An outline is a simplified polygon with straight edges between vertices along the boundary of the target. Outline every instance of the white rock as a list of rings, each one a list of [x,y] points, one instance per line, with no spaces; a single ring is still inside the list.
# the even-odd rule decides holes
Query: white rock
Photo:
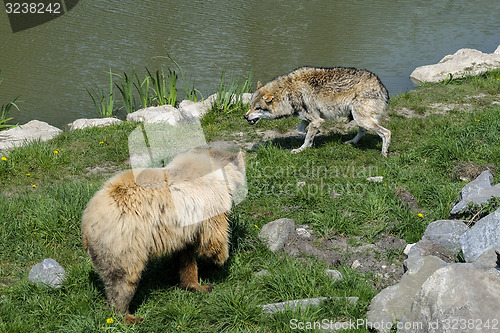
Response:
[[[334,281],[339,281],[343,279],[343,275],[337,270],[325,270],[324,272]]]
[[[362,265],[359,260],[355,260],[352,264],[351,267],[352,269],[356,269],[362,266]]]
[[[134,112],[127,115],[127,121],[134,122],[157,123],[167,123],[173,126],[177,125],[178,122],[182,120],[182,116],[178,109],[170,105],[162,105],[160,106],[144,108]]]
[[[296,232],[299,237],[307,239],[310,239],[312,235],[311,234],[307,229],[300,227],[296,229]]]
[[[60,288],[65,279],[66,274],[64,268],[59,265],[54,259],[48,258],[37,264],[33,266],[29,273],[28,280],[34,283],[47,285],[56,288]]]
[[[407,255],[409,254],[411,249],[416,243],[411,243],[413,244],[407,244],[403,252],[406,256]]]
[[[32,120],[27,123],[5,131],[0,131],[0,150],[5,150],[14,147],[23,145],[25,143],[37,140],[44,141],[50,140],[62,132],[62,130],[50,125],[45,122],[37,120]]]
[[[383,180],[383,176],[376,176],[374,177],[368,177],[366,180],[369,182],[382,182]]]
[[[93,118],[89,119],[81,118],[83,119],[78,119],[69,124],[68,125],[69,130],[82,129],[90,127],[104,127],[109,126],[123,122],[117,118],[113,118],[109,117],[107,118]]]
[[[437,82],[445,80],[451,74],[453,78],[462,77],[468,75],[477,75],[491,69],[500,68],[500,45],[493,54],[488,54],[472,49],[460,49],[455,54],[445,56],[438,64],[422,66],[417,68],[411,73],[410,78],[415,82]]]

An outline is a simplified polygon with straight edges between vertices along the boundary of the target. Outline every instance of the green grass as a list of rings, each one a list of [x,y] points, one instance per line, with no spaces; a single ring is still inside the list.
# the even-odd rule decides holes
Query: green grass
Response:
[[[500,70],[482,76],[452,81],[448,84],[425,85],[413,91],[393,98],[390,103],[391,118],[386,124],[393,134],[389,158],[380,155],[381,141],[375,134],[369,134],[356,145],[342,144],[356,134],[354,130],[345,135],[334,131],[316,138],[314,147],[296,155],[290,154],[290,149],[300,146],[302,138],[277,138],[247,153],[248,196],[231,214],[232,238],[230,260],[219,269],[200,261],[201,282],[215,285],[214,291],[206,296],[176,289],[175,271],[168,257],[150,262],[132,304],[132,311],[146,319],[142,325],[126,327],[107,309],[103,286],[80,243],[80,218],[86,203],[112,173],[128,167],[127,137],[136,126],[126,123],[106,128],[98,128],[66,132],[51,141],[34,143],[0,155],[0,332],[287,332],[293,319],[307,322],[324,320],[341,321],[363,319],[372,298],[378,291],[377,277],[341,266],[344,280],[333,282],[324,275],[325,263],[313,258],[305,260],[272,253],[256,238],[260,228],[269,221],[283,217],[294,218],[297,224],[312,225],[319,238],[334,235],[359,236],[362,242],[372,242],[385,234],[392,234],[411,242],[419,240],[429,222],[447,218],[460,189],[466,184],[453,175],[454,167],[463,162],[500,166],[500,106],[492,103],[500,93]],[[242,118],[248,106],[241,106],[225,113],[213,110],[201,120],[208,140],[259,141],[263,131],[285,132],[295,127],[300,120],[292,118],[265,122],[250,126]],[[262,316],[258,305],[286,300],[322,296],[356,296],[361,298],[356,305],[340,302],[327,302],[319,307]],[[62,288],[54,290],[29,284],[27,277],[30,267],[48,257],[52,257],[65,267],[68,277]],[[427,114],[434,103],[467,104],[468,111],[458,110],[409,119],[399,115],[398,110],[408,108],[419,114]],[[396,187],[405,187],[416,197],[419,209],[414,211],[402,204],[395,193]],[[368,176],[384,176],[382,184],[366,182]],[[270,275],[258,277],[253,274],[263,269],[269,270]],[[381,253],[381,257],[392,257],[394,253]],[[342,195],[333,198],[332,190]],[[97,166],[105,172],[94,172]],[[114,323],[105,322],[113,317]]]

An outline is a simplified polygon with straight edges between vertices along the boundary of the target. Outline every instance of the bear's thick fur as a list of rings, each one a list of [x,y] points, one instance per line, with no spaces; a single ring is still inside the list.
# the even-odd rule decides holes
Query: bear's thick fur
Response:
[[[210,292],[213,287],[209,285],[199,285],[196,254],[209,258],[219,265],[227,261],[229,237],[228,213],[232,205],[232,197],[245,180],[243,153],[235,154],[220,150],[193,150],[178,156],[164,168],[152,168],[124,171],[114,176],[92,197],[83,214],[81,227],[83,247],[87,251],[94,266],[104,282],[108,303],[115,312],[125,315],[124,322],[132,324],[143,320],[128,313],[129,304],[134,295],[143,270],[150,257],[171,254],[174,262],[179,268],[180,287],[192,291]]]

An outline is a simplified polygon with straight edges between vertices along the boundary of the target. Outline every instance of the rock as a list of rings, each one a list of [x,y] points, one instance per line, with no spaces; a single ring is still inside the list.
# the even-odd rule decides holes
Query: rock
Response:
[[[398,284],[384,289],[377,295],[372,300],[367,313],[367,322],[372,323],[378,323],[377,327],[379,332],[390,332],[390,325],[381,325],[381,323],[394,323],[410,313],[411,306],[413,299],[418,292],[425,281],[437,270],[447,264],[438,258],[433,256],[427,256],[423,258],[415,258],[419,262],[412,265],[412,269],[407,271],[403,276]]]
[[[62,132],[63,131],[45,122],[36,120],[32,120],[27,123],[5,131],[0,131],[0,150],[6,150],[10,148],[23,145],[24,143],[37,140],[44,141],[50,140]]]
[[[55,288],[61,287],[61,285],[64,281],[65,277],[65,272],[64,268],[59,265],[54,259],[49,259],[42,260],[42,262],[35,265],[33,267],[29,273],[28,280],[31,282],[38,284],[44,284],[49,286]]]
[[[424,233],[423,239],[427,239],[444,248],[455,254],[458,254],[461,248],[460,243],[460,239],[461,235],[469,229],[463,221],[457,220],[439,220],[433,222],[428,225]]]
[[[78,119],[67,125],[67,126],[69,130],[82,129],[90,127],[104,127],[109,126],[123,122],[117,118],[113,118],[109,117],[107,118],[95,118],[89,119],[81,118],[83,119]]]
[[[296,233],[298,237],[300,237],[304,239],[310,239],[312,236],[310,232],[305,228],[301,227],[300,227],[296,229]]]
[[[262,269],[264,270],[261,270],[257,272],[256,271],[253,275],[257,277],[266,276],[268,276],[270,274],[268,270]]]
[[[487,203],[490,198],[495,197],[500,197],[500,183],[493,187],[493,176],[489,170],[485,170],[473,181],[467,184],[461,191],[459,197],[459,201],[452,209],[450,213],[451,215],[455,215],[466,209],[469,203],[472,203],[476,205],[481,205]]]
[[[491,331],[484,326],[488,322],[491,329],[494,320],[498,323],[500,298],[500,280],[483,271],[468,264],[454,264],[440,269],[427,279],[416,296],[412,304],[410,313],[405,318],[406,323],[422,323],[406,330],[397,330],[401,332],[472,332]],[[459,329],[464,322],[471,325]]]
[[[365,179],[369,182],[375,182],[379,183],[383,181],[383,176],[375,176],[373,177],[369,177]]]
[[[442,246],[424,238],[418,242],[413,246],[409,252],[407,261],[409,258],[416,257],[435,256],[447,262],[455,262],[456,258],[456,253],[450,251]]]
[[[500,245],[500,208],[494,212],[482,218],[472,227],[461,236],[460,241],[461,246],[466,262],[473,262],[485,252]]]
[[[318,306],[324,301],[338,301],[347,300],[349,303],[356,304],[360,298],[356,297],[318,297],[320,298],[315,298],[296,300],[282,302],[263,305],[262,307],[262,311],[272,314],[278,312],[282,312],[288,309],[292,310],[300,309],[304,309],[308,306]]]
[[[406,245],[404,250],[403,253],[408,256],[412,247],[417,243],[411,243],[413,244],[408,244]]]
[[[160,105],[162,106],[150,107],[138,110],[132,113],[128,114],[126,120],[132,122],[157,123],[167,123],[170,125],[174,126],[183,119],[179,110],[174,107],[170,105]]]
[[[325,274],[329,276],[333,281],[339,281],[343,279],[343,275],[337,270],[333,270],[327,269],[329,270],[325,270]]]
[[[178,106],[180,112],[183,117],[187,119],[196,118],[200,118],[204,115],[211,109],[212,105],[216,98],[216,94],[215,94],[204,100],[199,102],[195,102],[188,100],[183,100]]]
[[[293,219],[282,218],[277,220],[270,222],[264,225],[258,235],[259,239],[261,239],[268,247],[273,253],[283,248],[286,242],[295,231],[295,225]]]
[[[360,261],[356,259],[351,265],[352,270],[353,269],[356,269],[362,267],[362,265]]]
[[[474,266],[483,269],[500,268],[500,244],[497,245],[497,246],[486,251],[479,256],[473,263]]]
[[[494,54],[486,54],[480,51],[472,49],[460,49],[455,54],[446,56],[437,63],[439,64],[417,67],[410,75],[411,80],[418,83],[423,82],[438,82],[447,79],[450,73],[454,78],[463,77],[469,75],[477,75],[486,71],[497,68],[500,68],[500,54],[497,49]]]

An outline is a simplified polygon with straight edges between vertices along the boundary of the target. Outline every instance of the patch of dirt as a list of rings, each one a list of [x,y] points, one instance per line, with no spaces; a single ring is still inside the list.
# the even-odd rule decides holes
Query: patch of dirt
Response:
[[[473,110],[473,106],[467,103],[463,104],[459,104],[455,103],[451,104],[439,103],[434,103],[429,105],[429,109],[427,107],[424,113],[415,112],[417,111],[404,107],[400,109],[392,111],[395,113],[406,118],[424,118],[430,115],[436,114],[440,114],[442,115],[448,112],[453,110],[458,111],[463,111],[470,112]]]
[[[452,178],[457,179],[464,181],[471,181],[475,179],[484,171],[489,170],[493,173],[496,168],[495,164],[487,164],[483,166],[472,162],[458,162],[455,166],[452,171]]]
[[[395,188],[394,192],[395,194],[403,205],[407,206],[410,210],[417,211],[419,210],[418,203],[416,199],[412,193],[406,188],[402,186],[399,186]]]
[[[383,288],[397,283],[404,273],[403,262],[406,256],[401,255],[402,251],[406,245],[405,241],[393,236],[387,235],[383,236],[374,243],[369,243],[365,242],[359,237],[353,237],[333,236],[325,238],[320,238],[316,237],[311,226],[301,225],[296,228],[294,236],[288,241],[284,248],[285,253],[295,257],[304,258],[313,256],[319,259],[329,266],[332,267],[343,265],[356,269],[363,272],[373,273],[378,279],[376,287]]]

